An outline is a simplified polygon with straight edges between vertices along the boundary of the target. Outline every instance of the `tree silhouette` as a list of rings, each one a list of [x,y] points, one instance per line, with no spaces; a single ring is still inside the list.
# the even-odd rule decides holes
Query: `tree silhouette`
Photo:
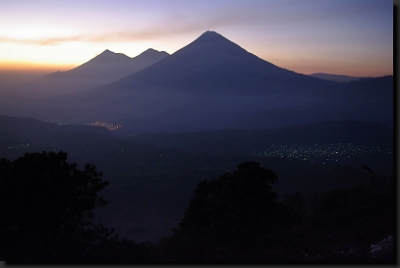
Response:
[[[67,153],[61,151],[57,153],[51,152],[29,153],[12,161],[2,158],[0,162],[0,254],[7,260],[27,261],[44,260],[77,259],[95,240],[93,234],[101,233],[106,236],[110,234],[105,228],[96,230],[92,220],[95,215],[91,212],[95,207],[107,205],[106,200],[97,194],[109,183],[101,180],[102,173],[96,171],[95,166],[86,163],[83,170],[79,170],[76,163],[67,163]]]
[[[199,260],[248,260],[264,249],[275,244],[275,236],[300,221],[300,217],[289,207],[278,202],[278,194],[271,189],[271,183],[277,182],[277,178],[273,172],[260,166],[258,162],[246,162],[238,165],[237,169],[231,174],[225,173],[216,180],[200,182],[178,228],[174,230],[173,236],[168,246],[172,248],[171,257],[180,260],[194,261]]]
[[[316,194],[311,198],[310,207],[311,212],[307,219],[303,222],[302,226],[291,233],[288,250],[287,251],[297,255],[295,260],[332,261],[356,261],[360,262],[371,261],[382,261],[386,262],[394,260],[394,253],[389,253],[383,258],[378,258],[374,260],[369,253],[371,244],[375,243],[394,233],[396,229],[395,218],[395,193],[392,188],[384,191],[377,191],[372,187],[355,187],[353,188],[343,188]]]

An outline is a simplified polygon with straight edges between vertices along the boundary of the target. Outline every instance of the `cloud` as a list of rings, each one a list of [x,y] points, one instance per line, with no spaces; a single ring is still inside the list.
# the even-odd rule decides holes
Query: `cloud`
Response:
[[[115,31],[115,25],[111,25],[110,28],[104,28],[103,33],[96,29],[90,29],[93,31],[74,35],[67,35],[32,38],[18,38],[6,36],[0,36],[0,42],[15,43],[44,46],[57,45],[62,43],[73,42],[134,42],[152,40],[158,40],[165,37],[174,36],[191,33],[199,34],[207,30],[212,30],[219,27],[242,25],[252,24],[258,22],[257,16],[251,16],[251,10],[244,11],[236,9],[223,11],[217,10],[210,10],[204,11],[194,14],[181,11],[177,11],[167,14],[166,16],[153,19],[146,27],[140,26],[140,22],[131,27],[127,26],[123,30],[119,25],[120,29]]]
[[[125,27],[120,29],[121,25],[113,25],[111,21],[109,28],[103,28],[103,32],[99,32],[97,28],[86,29],[86,32],[74,35],[53,36],[36,38],[16,38],[4,36],[0,36],[0,42],[6,42],[44,46],[56,45],[69,42],[93,42],[97,43],[116,42],[136,42],[152,40],[158,40],[184,34],[194,33],[199,34],[207,30],[213,30],[223,27],[233,27],[238,26],[253,27],[262,25],[265,29],[279,27],[280,31],[288,30],[292,27],[298,28],[303,26],[307,29],[314,25],[319,25],[321,22],[331,20],[347,20],[351,13],[353,17],[360,13],[356,8],[361,8],[365,7],[359,3],[349,5],[343,3],[335,4],[336,2],[322,3],[319,0],[314,2],[310,0],[309,2],[288,1],[288,2],[261,1],[250,4],[241,3],[235,6],[233,1],[231,5],[217,8],[208,7],[205,9],[200,9],[193,12],[185,9],[176,10],[168,12],[162,16],[154,17],[149,16],[149,21],[142,23],[142,21],[123,21],[127,23]],[[371,4],[362,10],[365,12],[375,10]],[[337,27],[334,22],[331,27]]]
[[[180,32],[176,32],[171,29],[160,28],[160,29],[143,30],[133,31],[106,32],[98,34],[85,34],[51,37],[29,38],[16,38],[4,36],[0,36],[0,42],[5,43],[12,43],[33,45],[46,46],[53,45],[57,45],[62,43],[73,42],[123,42],[142,41],[149,40],[161,37],[168,35],[189,32],[189,29],[183,29],[182,28]]]
[[[55,36],[32,38],[18,38],[6,36],[0,36],[0,42],[5,43],[13,43],[35,45],[43,46],[56,45],[63,43],[72,42],[122,42],[143,41],[157,39],[165,37],[202,31],[216,27],[231,24],[234,20],[234,16],[230,15],[220,16],[215,16],[206,20],[202,20],[191,18],[182,14],[174,14],[162,20],[153,22],[153,25],[142,28],[139,27],[126,30],[112,30],[106,29],[101,33],[94,31],[91,33],[78,34],[74,35]]]

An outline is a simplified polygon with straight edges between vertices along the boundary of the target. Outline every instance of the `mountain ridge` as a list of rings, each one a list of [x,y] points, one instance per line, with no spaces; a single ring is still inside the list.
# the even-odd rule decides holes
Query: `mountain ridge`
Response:
[[[324,86],[328,86],[331,82],[313,78],[284,69],[264,60],[249,52],[235,43],[215,32],[211,31],[207,31],[192,42],[178,50],[169,57],[164,59],[149,67],[115,82],[112,87],[132,88],[129,84],[137,84],[178,89],[186,88],[187,90],[196,89],[194,90],[212,88],[214,93],[217,90],[237,92],[246,88],[252,88],[251,91],[259,93],[266,93],[265,87],[265,83],[274,84],[282,84],[288,86],[301,83],[306,83]]]
[[[315,73],[308,75],[310,76],[318,78],[332,81],[345,83],[362,79],[369,78],[373,78],[371,77],[362,77],[352,76],[340,74],[336,74],[320,73]]]
[[[58,75],[63,74],[75,75],[83,69],[85,73],[83,75],[91,75],[96,69],[94,64],[106,66],[103,75],[105,74],[117,66],[107,66],[105,65],[114,63],[122,65],[127,65],[123,67],[131,68],[133,70],[127,70],[125,73],[133,72],[132,73],[147,67],[139,66],[135,66],[134,61],[140,60],[141,61],[149,60],[151,57],[155,62],[165,57],[170,55],[164,51],[159,51],[149,48],[138,55],[132,58],[122,53],[117,53],[107,49],[95,57],[84,63],[70,70],[63,72],[56,72]],[[50,74],[46,75],[46,77],[52,76],[55,72]],[[82,75],[78,73],[78,76]]]
[[[21,89],[26,93],[29,98],[37,99],[68,94],[110,83],[148,67],[160,60],[170,55],[164,51],[159,51],[152,49],[147,50],[135,57],[131,58],[122,53],[116,53],[106,49],[100,54],[86,62],[70,70],[62,72],[55,72],[44,76],[30,83],[28,83]]]

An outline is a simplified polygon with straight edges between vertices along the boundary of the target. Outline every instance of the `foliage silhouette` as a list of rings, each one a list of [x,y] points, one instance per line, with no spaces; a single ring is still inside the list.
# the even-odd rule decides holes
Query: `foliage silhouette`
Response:
[[[200,182],[186,212],[178,227],[174,229],[171,237],[166,237],[157,245],[157,260],[169,261],[194,262],[198,261],[215,262],[277,262],[281,263],[296,262],[355,262],[394,263],[393,247],[389,246],[371,255],[371,245],[376,244],[384,238],[391,237],[395,231],[395,204],[393,187],[390,183],[381,188],[371,187],[359,187],[334,190],[305,197],[299,191],[288,195],[280,202],[277,195],[270,187],[277,179],[273,172],[261,167],[255,162],[247,162],[239,165],[233,173],[225,173],[216,180]]]
[[[0,211],[1,215],[0,222],[0,254],[7,260],[14,261],[38,261],[75,260],[83,257],[84,253],[88,248],[109,236],[112,232],[101,226],[96,226],[91,222],[94,216],[92,209],[106,205],[107,201],[97,194],[109,183],[101,180],[102,173],[97,171],[94,165],[86,164],[83,170],[79,170],[76,163],[67,163],[67,153],[61,151],[57,153],[44,151],[41,153],[27,153],[23,156],[11,161],[4,158],[0,159]]]
[[[282,245],[283,250],[276,252],[267,250],[260,260],[271,259],[271,253],[275,253],[273,257],[280,260],[334,262],[379,262],[386,263],[394,261],[394,253],[389,250],[383,250],[376,257],[370,254],[371,245],[395,233],[395,198],[392,186],[388,185],[388,189],[376,189],[372,187],[359,187],[344,189],[338,189],[323,193],[316,194],[307,200],[307,213],[301,226],[292,229]]]
[[[294,225],[300,223],[300,217],[293,209],[279,202],[277,193],[272,190],[271,184],[277,182],[277,178],[273,172],[260,166],[258,162],[245,162],[238,165],[237,169],[231,174],[227,173],[210,182],[204,181],[199,184],[179,226],[174,232],[170,240],[164,241],[165,247],[171,250],[166,253],[171,260],[196,261],[235,260],[248,260],[255,257],[263,248],[273,244],[277,233],[281,234]]]
[[[120,239],[109,230],[101,225],[93,225],[94,207],[104,206],[107,202],[98,194],[108,183],[101,180],[102,174],[96,171],[95,166],[87,164],[83,170],[78,170],[76,164],[67,162],[67,154],[62,151],[58,153],[48,152],[26,154],[13,161],[0,158],[0,258],[8,261],[29,262],[103,262],[183,261],[188,262],[198,261],[295,262],[301,261],[324,262],[359,262],[365,261],[389,263],[394,261],[393,247],[370,254],[371,245],[393,235],[395,228],[395,194],[391,182],[380,187],[374,186],[335,190],[305,198],[299,191],[287,196],[281,203],[272,187],[278,180],[274,173],[255,162],[240,163],[234,172],[221,175],[218,179],[199,183],[180,224],[173,232],[172,237],[165,237],[156,245],[149,243],[135,244],[133,240]]]

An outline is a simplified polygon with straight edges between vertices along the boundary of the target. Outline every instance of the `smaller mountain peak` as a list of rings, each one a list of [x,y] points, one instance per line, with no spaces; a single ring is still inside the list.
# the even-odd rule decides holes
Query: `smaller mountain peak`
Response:
[[[141,53],[142,54],[157,54],[160,52],[152,48],[150,48]]]
[[[107,49],[105,50],[100,54],[114,54],[114,52],[110,51],[111,50]]]
[[[112,57],[118,53],[113,52],[108,49],[107,49],[102,52],[103,53],[98,54],[96,58],[99,57],[103,58],[105,57],[109,58],[107,57]]]
[[[170,55],[164,51],[159,51],[152,48],[150,48],[146,50],[137,56],[140,57],[138,56],[143,57],[156,57],[165,56],[163,57]]]
[[[116,53],[107,49],[105,50],[89,61],[90,62],[96,62],[96,63],[104,61],[111,61],[120,60],[126,58],[130,58],[124,54],[120,53]]]

